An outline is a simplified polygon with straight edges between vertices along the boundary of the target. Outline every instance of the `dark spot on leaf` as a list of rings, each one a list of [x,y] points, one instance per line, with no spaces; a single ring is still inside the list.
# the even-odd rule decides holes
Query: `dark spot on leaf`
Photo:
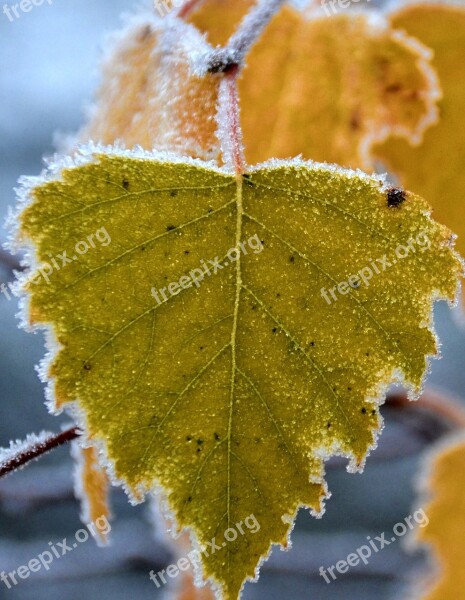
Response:
[[[394,83],[396,84],[391,84],[385,87],[386,92],[390,93],[394,93],[399,92],[402,88],[402,86],[398,83]]]
[[[191,503],[190,502],[192,501],[192,497],[190,495],[187,499],[187,502]]]
[[[313,341],[311,341],[310,344],[311,347],[315,346],[315,342]]]
[[[277,293],[276,296],[278,298],[282,297],[281,296],[280,293]]]
[[[397,207],[401,205],[406,199],[405,193],[402,189],[393,187],[387,190],[387,203],[389,207]]]
[[[174,225],[169,225],[166,227],[166,231],[171,231],[176,229],[178,227]]]
[[[198,445],[202,445],[203,444],[203,440],[201,439],[197,439],[197,443]]]
[[[185,254],[187,255],[191,252],[189,250],[185,250],[184,253]]]
[[[356,109],[352,114],[350,120],[350,128],[355,131],[360,129],[360,115],[359,113]]]
[[[200,346],[199,349],[202,350],[204,349],[204,346]]]
[[[192,437],[191,436],[187,436],[186,439],[189,443],[192,439]]]
[[[366,414],[367,411],[365,407],[362,407],[360,412],[363,414]]]
[[[371,412],[372,415],[375,415],[376,414],[376,410],[374,408]]]
[[[295,262],[295,258],[292,254],[289,258],[289,260],[292,264],[293,263]]]
[[[178,195],[178,191],[176,190],[171,190],[170,192],[170,196],[173,197],[177,196]]]
[[[123,188],[126,190],[130,189],[129,188],[129,181],[127,179],[123,179],[122,184]]]
[[[327,422],[327,425],[326,425],[328,429],[331,428],[332,425],[331,422]]]
[[[219,441],[220,439],[220,438],[219,434],[215,432],[214,435],[215,440]]]
[[[196,452],[199,453],[201,452],[201,448],[200,447],[196,449]]]
[[[89,371],[93,368],[92,367],[90,363],[86,362],[85,362],[83,366],[84,370]]]
[[[272,330],[273,333],[276,333],[277,329],[277,327],[273,327]]]
[[[260,443],[261,442],[261,438],[257,437],[256,436],[255,441],[256,443]]]

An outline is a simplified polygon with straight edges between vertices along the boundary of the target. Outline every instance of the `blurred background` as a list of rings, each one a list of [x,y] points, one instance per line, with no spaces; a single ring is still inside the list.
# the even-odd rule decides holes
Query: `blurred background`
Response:
[[[343,460],[332,460],[328,465],[328,483],[332,493],[323,519],[316,520],[302,510],[292,537],[293,547],[289,552],[276,551],[262,569],[259,584],[247,584],[243,598],[251,600],[290,598],[294,600],[385,600],[397,598],[416,572],[427,567],[422,552],[410,552],[400,540],[372,557],[368,565],[353,568],[328,586],[318,574],[319,567],[333,565],[372,537],[390,529],[422,506],[414,488],[420,462],[433,443],[447,433],[447,426],[431,414],[416,408],[401,409],[386,405],[382,410],[386,426],[377,450],[372,453],[363,475],[347,474]],[[5,13],[0,13],[0,158],[0,222],[16,200],[13,189],[20,174],[37,175],[43,167],[42,156],[52,154],[57,136],[76,131],[83,123],[85,106],[90,102],[98,80],[98,64],[105,35],[119,26],[121,12],[134,9],[133,0],[100,1],[78,0],[47,0],[11,21]],[[99,549],[91,539],[51,565],[50,570],[37,572],[10,589],[0,582],[0,599],[21,600],[90,599],[162,598],[162,594],[148,578],[149,569],[162,570],[172,561],[168,547],[156,538],[149,504],[131,508],[121,490],[115,489],[112,496],[114,515],[111,547]],[[49,543],[72,537],[80,527],[78,502],[74,499],[69,448],[63,448],[0,482],[0,571],[10,572],[47,549]],[[0,294],[0,446],[42,429],[57,431],[70,419],[50,416],[44,404],[44,390],[34,369],[44,353],[43,337],[18,330],[17,301]],[[441,302],[436,308],[437,331],[442,343],[443,359],[434,361],[428,384],[443,389],[459,398],[465,389],[465,372],[462,365],[465,352],[465,328],[460,329],[451,309]],[[13,280],[11,270],[0,264],[0,283]],[[0,243],[6,240],[6,231],[0,228]]]

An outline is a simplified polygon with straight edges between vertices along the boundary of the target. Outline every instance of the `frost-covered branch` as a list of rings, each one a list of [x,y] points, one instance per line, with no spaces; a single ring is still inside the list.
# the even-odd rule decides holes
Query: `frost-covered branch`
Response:
[[[232,35],[226,47],[213,50],[207,57],[206,71],[212,73],[227,72],[234,68],[242,67],[246,56],[252,46],[257,40],[269,22],[287,0],[261,0],[253,7],[249,13],[245,16],[236,32]]]
[[[238,64],[241,65],[244,59],[251,47],[256,41],[270,21],[279,10],[286,0],[262,0],[248,13],[241,23],[237,31],[233,34],[228,43],[228,47],[235,52]]]
[[[11,442],[9,448],[0,449],[0,478],[14,471],[23,467],[31,461],[38,458],[49,451],[65,444],[80,436],[81,432],[77,427],[73,427],[58,434],[43,432],[39,435],[29,434],[25,441],[21,441]]]

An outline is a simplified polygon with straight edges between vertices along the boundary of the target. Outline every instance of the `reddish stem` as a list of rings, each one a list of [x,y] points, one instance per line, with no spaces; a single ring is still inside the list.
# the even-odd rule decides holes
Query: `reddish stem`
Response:
[[[222,85],[226,86],[226,95],[227,106],[225,112],[227,116],[231,146],[231,155],[236,175],[243,175],[246,171],[246,163],[243,150],[242,133],[240,122],[240,118],[239,97],[237,81],[239,70],[239,65],[233,65],[224,75],[224,81]]]
[[[4,463],[0,465],[0,478],[26,465],[33,460],[43,455],[51,450],[63,445],[77,438],[82,434],[81,430],[76,427],[74,427],[59,433],[61,434],[52,435],[47,439],[41,443],[33,444],[28,448],[20,452]]]

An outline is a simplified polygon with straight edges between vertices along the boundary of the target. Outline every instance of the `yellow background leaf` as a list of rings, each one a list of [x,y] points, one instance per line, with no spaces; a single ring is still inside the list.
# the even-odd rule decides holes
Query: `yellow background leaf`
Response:
[[[96,523],[102,517],[110,520],[109,493],[110,482],[106,473],[99,463],[97,451],[93,447],[83,448],[75,441],[72,446],[72,450],[76,463],[74,476],[76,493],[81,502],[81,516],[83,523],[87,524],[92,523]],[[105,544],[107,541],[107,536],[100,527],[95,529],[99,536],[101,543]]]
[[[435,104],[439,97],[438,83],[430,66],[428,50],[399,31],[393,31],[379,16],[377,22],[368,14],[347,14],[309,19],[300,11],[285,6],[274,18],[248,56],[240,81],[240,91],[245,149],[248,162],[254,164],[272,157],[287,158],[302,154],[305,158],[336,163],[349,167],[372,168],[371,146],[395,133],[410,140],[419,141],[423,132],[438,117]],[[230,25],[239,21],[237,13],[254,2],[207,0],[192,18],[197,27],[209,34],[212,41],[224,43],[231,32]]]
[[[181,583],[181,587],[178,594],[176,596],[176,600],[215,600],[215,596],[209,589],[205,588],[199,588],[194,585],[193,577],[191,573],[186,573],[188,574],[183,574],[183,578]]]
[[[463,481],[463,473],[465,473],[465,440],[462,438],[441,446],[440,450],[436,452],[428,468],[428,479],[426,483],[426,491],[431,500],[424,509],[430,522],[423,528],[417,529],[416,541],[426,543],[433,552],[435,561],[439,569],[439,575],[436,571],[429,582],[424,582],[429,591],[425,591],[421,596],[422,600],[449,600],[462,598],[465,587],[465,570],[463,564],[463,558],[465,550],[465,497]]]
[[[457,249],[465,253],[465,114],[465,6],[441,4],[410,5],[391,16],[394,27],[402,28],[434,50],[433,64],[438,73],[443,91],[443,99],[440,104],[440,122],[428,130],[421,145],[413,148],[403,140],[392,139],[375,150],[377,157],[401,179],[403,185],[421,195],[433,206],[435,218],[449,226],[458,234]]]
[[[57,409],[78,400],[90,440],[103,441],[117,478],[137,501],[158,482],[162,485],[179,527],[190,527],[203,547],[253,516],[260,528],[250,528],[203,559],[204,573],[221,588],[225,599],[237,599],[244,580],[253,577],[260,558],[268,554],[271,543],[286,544],[294,514],[300,505],[320,512],[325,491],[322,477],[324,460],[336,451],[350,458],[351,469],[360,468],[380,426],[377,399],[400,372],[416,393],[420,390],[428,356],[436,352],[436,340],[429,326],[435,297],[454,298],[461,264],[449,246],[449,230],[431,221],[425,203],[418,197],[387,189],[379,179],[314,163],[274,162],[251,170],[241,178],[201,161],[168,161],[162,156],[87,148],[76,159],[76,167],[53,168],[48,181],[29,190],[31,204],[22,212],[20,238],[35,245],[37,264],[46,263],[67,249],[72,262],[43,277],[45,266],[25,276],[30,293],[29,319],[35,324],[51,324],[60,349],[49,368]],[[372,277],[362,284],[362,275],[371,264]],[[359,272],[359,282],[346,283],[351,274]],[[99,227],[107,235],[88,237]]]
[[[302,154],[306,158],[372,170],[371,146],[394,134],[418,142],[423,132],[438,117],[435,104],[439,96],[438,86],[427,49],[381,21],[375,22],[366,14],[351,14],[309,19],[300,11],[285,6],[272,21],[250,52],[239,83],[246,159],[252,164],[274,157],[287,158]],[[119,37],[117,47],[108,53],[98,98],[91,122],[79,135],[81,142],[90,139],[107,144],[121,139],[128,148],[137,144],[147,149],[170,150],[194,157],[219,158],[215,119],[219,76],[210,75],[200,78],[192,74],[187,50],[197,45],[197,50],[207,50],[191,26],[178,21],[176,34],[168,19],[156,24],[148,16],[131,23]],[[197,28],[207,33],[212,44],[225,43],[254,2],[250,0],[227,2],[209,0],[190,18]],[[185,39],[179,40],[183,28]]]
[[[219,149],[215,118],[219,78],[215,75],[196,76],[192,74],[189,53],[190,49],[205,50],[206,46],[201,37],[191,26],[178,22],[176,30],[159,22],[150,15],[131,20],[124,30],[118,33],[107,51],[103,67],[102,80],[89,124],[79,133],[79,140],[84,141],[91,139],[98,143],[109,144],[121,139],[127,147],[139,145],[147,149],[167,150],[176,151],[190,156],[208,159],[218,157]]]

